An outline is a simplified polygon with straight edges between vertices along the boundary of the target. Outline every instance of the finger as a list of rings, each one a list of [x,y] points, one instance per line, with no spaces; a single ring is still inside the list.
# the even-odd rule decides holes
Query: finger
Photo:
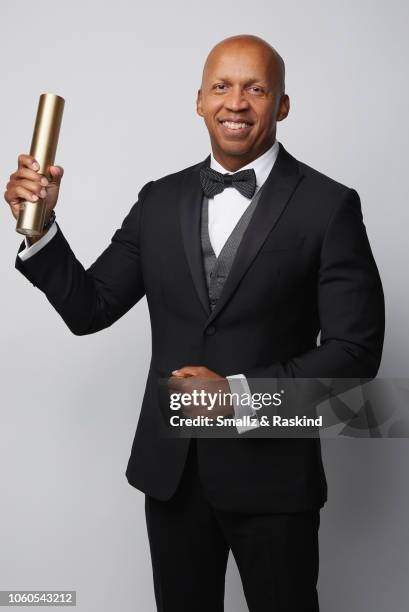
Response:
[[[25,179],[20,179],[18,182],[14,183],[15,187],[20,186],[37,195],[40,197],[46,197],[47,193],[45,187],[42,186],[40,182],[36,182]],[[11,182],[10,186],[11,188],[14,186]]]
[[[18,157],[18,168],[26,167],[35,170],[33,171],[38,171],[40,167],[37,161],[32,155],[24,154],[20,154]]]
[[[51,166],[49,167],[49,171],[51,178],[51,182],[54,184],[59,185],[61,180],[64,173],[64,169],[60,166]]]
[[[36,201],[40,198],[37,194],[33,193],[24,187],[20,186],[16,186],[13,191],[13,194],[11,199],[14,201],[16,196],[21,199],[23,200],[32,201]]]
[[[41,183],[42,185],[47,186],[49,183],[48,179],[44,176],[33,170],[24,167],[19,169],[14,173],[10,176],[10,180],[20,179],[24,178]]]
[[[169,377],[167,382],[168,386],[172,387],[176,386],[178,387],[182,384],[182,380],[187,377],[181,376],[172,376],[170,377]]]
[[[12,192],[7,188],[3,195],[4,199],[6,203],[13,207],[21,201],[17,198],[16,198],[15,194]]]

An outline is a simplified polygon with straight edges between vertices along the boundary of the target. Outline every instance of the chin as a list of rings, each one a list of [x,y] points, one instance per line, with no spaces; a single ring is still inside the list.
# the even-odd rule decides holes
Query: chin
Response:
[[[230,142],[226,143],[219,143],[219,148],[225,155],[240,156],[247,154],[251,150],[250,146],[243,143],[233,143]]]

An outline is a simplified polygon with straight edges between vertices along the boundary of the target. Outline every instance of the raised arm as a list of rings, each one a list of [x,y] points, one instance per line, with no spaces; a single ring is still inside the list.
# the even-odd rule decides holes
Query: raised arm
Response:
[[[57,223],[55,235],[30,257],[21,259],[17,253],[15,266],[31,283],[42,291],[72,332],[77,335],[89,334],[108,327],[127,312],[145,294],[141,264],[140,243],[139,239],[142,207],[145,196],[153,181],[144,186],[138,195],[138,199],[112,237],[111,242],[89,268],[85,269],[75,256]],[[19,177],[10,182],[4,198],[11,206],[15,206],[19,197],[26,198],[30,195],[21,191],[22,186],[19,180],[25,180],[24,189],[33,192],[37,188],[36,179]],[[24,240],[19,247],[19,254],[27,247]]]

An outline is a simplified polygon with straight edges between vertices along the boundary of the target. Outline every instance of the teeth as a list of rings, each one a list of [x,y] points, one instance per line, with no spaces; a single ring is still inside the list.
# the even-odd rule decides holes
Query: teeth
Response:
[[[243,128],[248,127],[248,124],[243,122],[241,123],[237,122],[225,121],[221,123],[227,127],[234,130],[235,129],[239,129]]]

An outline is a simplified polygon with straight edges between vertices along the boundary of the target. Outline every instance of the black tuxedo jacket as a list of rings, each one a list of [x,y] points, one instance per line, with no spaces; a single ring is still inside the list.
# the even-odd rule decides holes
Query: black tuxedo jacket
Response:
[[[190,440],[169,438],[159,407],[157,378],[169,376],[171,371],[185,365],[204,365],[224,376],[243,372],[247,377],[352,377],[374,377],[380,364],[384,332],[384,303],[381,282],[364,227],[358,193],[291,157],[280,143],[278,158],[266,182],[261,197],[242,240],[216,308],[210,311],[201,254],[200,223],[202,195],[198,171],[210,159],[146,184],[119,229],[115,231],[110,244],[86,271],[76,258],[60,228],[50,242],[28,260],[16,259],[16,267],[44,294],[75,335],[91,334],[110,326],[146,294],[152,329],[152,356],[142,407],[126,473],[129,484],[162,501],[171,497],[180,481]],[[327,495],[327,485],[322,464],[319,439],[256,439],[246,436],[238,439],[197,439],[197,446],[201,478],[210,500],[219,508],[247,512],[279,512],[300,511],[324,505]],[[316,341],[321,330],[320,346]]]

